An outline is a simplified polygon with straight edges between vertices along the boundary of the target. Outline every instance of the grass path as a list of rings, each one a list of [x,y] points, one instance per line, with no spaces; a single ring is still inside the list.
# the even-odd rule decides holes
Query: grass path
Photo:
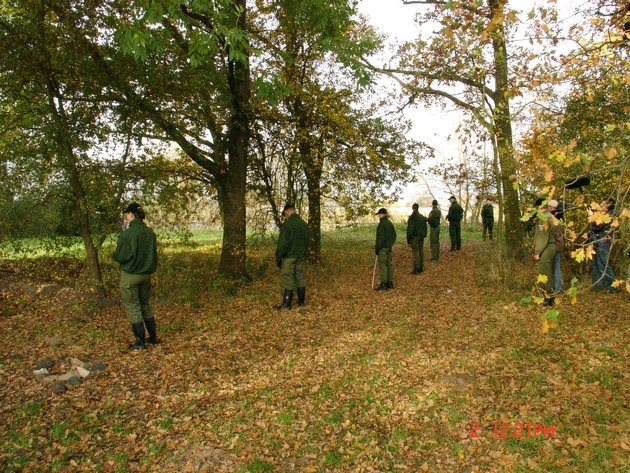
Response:
[[[131,332],[115,308],[90,318],[69,310],[63,314],[49,301],[3,301],[20,305],[16,316],[0,318],[0,374],[4,379],[0,393],[0,471],[86,471],[367,472],[371,471],[526,472],[537,471],[628,472],[630,444],[628,345],[630,304],[627,295],[580,294],[578,306],[559,299],[560,323],[557,329],[542,335],[540,328],[540,307],[519,303],[526,294],[480,285],[478,259],[489,246],[465,243],[462,252],[443,252],[438,262],[426,261],[423,275],[411,275],[411,252],[405,244],[395,246],[395,290],[379,292],[370,289],[373,266],[370,239],[347,245],[326,249],[324,269],[308,271],[307,307],[278,313],[270,308],[279,301],[278,274],[273,268],[233,297],[221,291],[210,292],[203,306],[159,302],[156,306],[163,344],[141,353],[130,353],[124,348]],[[66,360],[74,357],[107,363],[107,371],[58,396],[24,374],[40,359]],[[61,336],[74,341],[51,346],[45,336]],[[112,344],[112,316],[118,313],[118,328]]]

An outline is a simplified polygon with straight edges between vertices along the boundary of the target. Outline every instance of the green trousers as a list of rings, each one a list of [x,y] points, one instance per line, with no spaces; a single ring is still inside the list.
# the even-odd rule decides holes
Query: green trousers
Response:
[[[449,234],[451,242],[451,250],[461,250],[461,221],[454,221],[449,223]]]
[[[410,245],[412,249],[412,252],[414,260],[414,268],[417,268],[423,270],[424,254],[424,237],[415,236],[411,238]]]
[[[133,274],[121,271],[120,284],[120,292],[122,302],[127,312],[129,320],[132,324],[140,323],[145,319],[150,319],[154,317],[153,312],[149,304],[151,288],[151,274]]]
[[[392,264],[393,257],[392,248],[382,248],[378,253],[378,263],[381,283],[393,282],[393,262]]]
[[[550,295],[554,293],[554,278],[555,260],[556,248],[555,244],[550,244],[542,253],[538,262],[538,274],[547,276],[547,283],[538,283],[538,287]]]
[[[435,227],[430,227],[430,236],[431,258],[433,260],[438,260],[439,256],[440,248],[439,244],[440,238],[440,226],[438,225]]]
[[[281,274],[282,280],[282,288],[286,290],[291,290],[295,291],[297,287],[305,287],[306,283],[304,269],[304,258],[285,258],[282,262]]]

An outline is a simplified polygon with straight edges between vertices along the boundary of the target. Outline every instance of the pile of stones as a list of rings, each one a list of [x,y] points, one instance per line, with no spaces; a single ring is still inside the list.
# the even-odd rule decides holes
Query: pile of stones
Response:
[[[92,364],[73,357],[69,362],[61,362],[58,367],[63,374],[52,374],[51,371],[57,364],[53,360],[47,359],[39,361],[33,368],[32,373],[36,380],[44,384],[51,386],[51,390],[55,393],[63,393],[67,391],[68,386],[75,387],[79,385],[87,378],[94,375],[97,372],[104,371],[107,367],[101,362]]]

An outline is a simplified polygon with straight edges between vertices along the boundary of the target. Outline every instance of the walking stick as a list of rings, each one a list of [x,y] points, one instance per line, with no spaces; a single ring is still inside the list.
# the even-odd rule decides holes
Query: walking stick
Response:
[[[375,276],[377,265],[378,259],[378,255],[376,255],[375,259],[375,263],[374,268],[372,282],[372,289],[374,289]]]

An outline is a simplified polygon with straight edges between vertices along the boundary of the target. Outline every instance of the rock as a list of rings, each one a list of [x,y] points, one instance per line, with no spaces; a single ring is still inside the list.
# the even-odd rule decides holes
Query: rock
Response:
[[[90,371],[82,367],[78,366],[77,365],[76,370],[79,374],[81,378],[85,378],[89,376],[90,372]]]
[[[55,295],[58,291],[62,289],[62,287],[58,285],[54,284],[46,284],[39,286],[37,289],[37,293],[38,295],[46,297],[47,296],[51,296]]]
[[[72,370],[74,371],[71,371],[59,376],[59,380],[64,382],[69,380],[70,378],[75,377],[81,377],[77,370]]]
[[[81,378],[76,377],[72,377],[67,380],[68,385],[75,387],[81,384]]]
[[[43,368],[47,369],[51,369],[55,364],[55,362],[49,359],[45,359],[40,361],[35,365],[34,370],[39,370]]]
[[[33,370],[33,374],[37,377],[39,375],[49,375],[49,372],[47,368],[43,368],[39,369]]]
[[[105,364],[101,362],[97,362],[92,366],[92,370],[95,371],[103,371],[106,369],[106,365]]]
[[[58,394],[64,393],[67,391],[67,387],[66,387],[64,382],[55,382],[57,383],[53,384],[51,388],[54,393],[60,393]]]
[[[77,358],[72,358],[70,361],[70,362],[72,366],[76,366],[84,368],[85,367],[85,363],[79,359]]]

